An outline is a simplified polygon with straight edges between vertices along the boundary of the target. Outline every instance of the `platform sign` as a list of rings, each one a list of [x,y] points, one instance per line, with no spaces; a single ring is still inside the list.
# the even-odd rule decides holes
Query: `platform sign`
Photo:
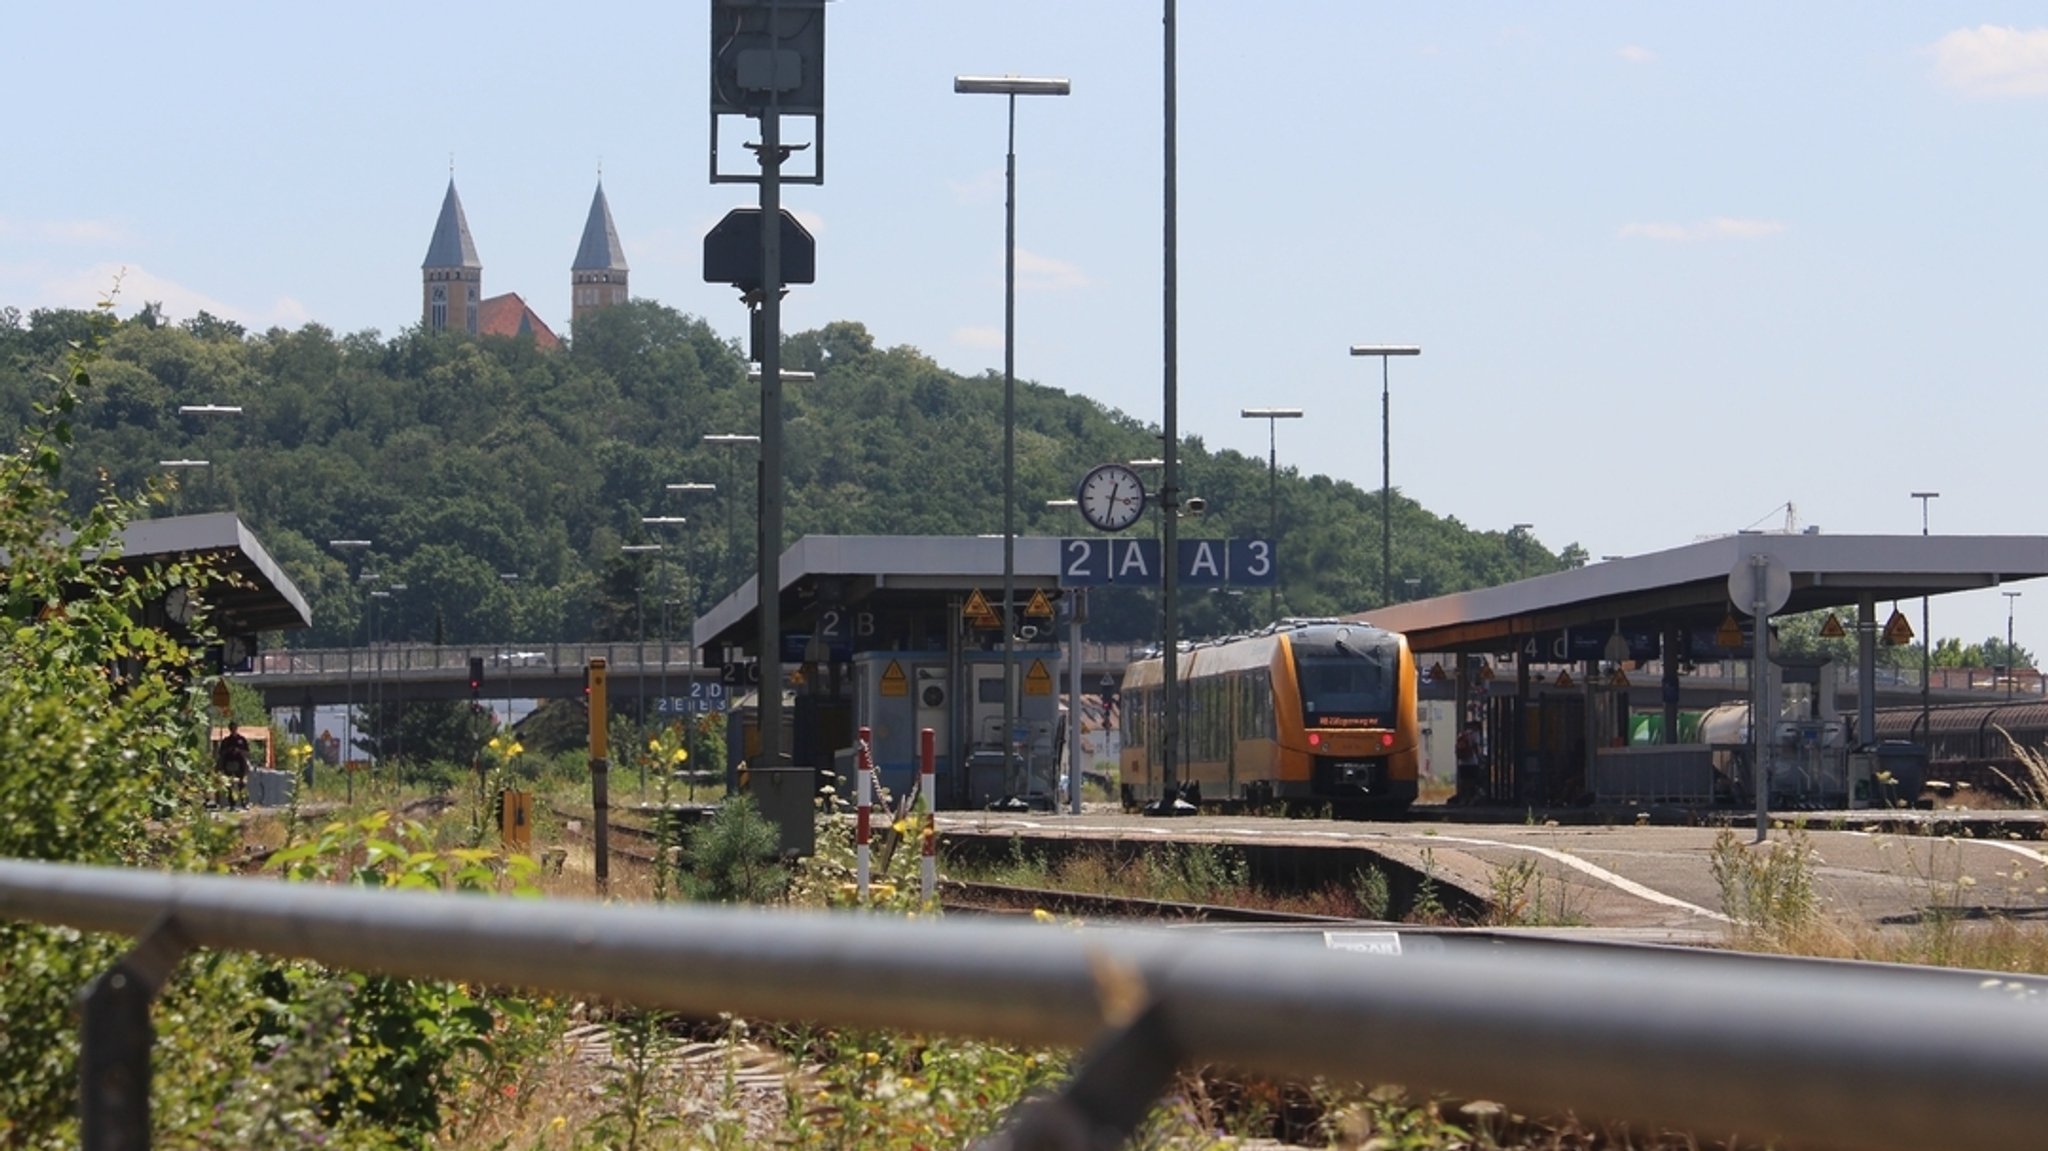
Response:
[[[1616,633],[1611,626],[1574,629],[1531,636],[1522,642],[1520,654],[1531,662],[1563,664],[1607,659],[1607,645]],[[1627,644],[1629,660],[1639,662],[1658,659],[1661,647],[1660,637],[1654,629],[1624,628],[1620,634]]]
[[[1123,584],[1158,586],[1163,579],[1162,548],[1157,539],[1083,537],[1061,539],[1059,581],[1061,587],[1081,587]],[[1277,581],[1277,557],[1273,542],[1265,539],[1177,540],[1177,571],[1180,584],[1191,586],[1269,586]]]

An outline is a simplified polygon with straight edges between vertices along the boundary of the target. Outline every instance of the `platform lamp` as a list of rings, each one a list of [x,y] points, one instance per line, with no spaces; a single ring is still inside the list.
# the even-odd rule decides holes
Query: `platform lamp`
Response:
[[[1015,360],[1016,170],[1015,129],[1017,96],[1065,96],[1071,93],[1071,82],[1065,77],[955,76],[954,93],[1002,95],[1006,98],[1008,117],[1005,186],[1004,364],[1003,529],[1004,710],[1002,719],[1005,779],[1014,777],[1014,732],[1017,703],[1015,636]]]
[[[1382,516],[1382,603],[1392,603],[1391,560],[1390,409],[1390,394],[1388,384],[1388,359],[1395,356],[1419,356],[1422,348],[1411,345],[1376,345],[1361,344],[1350,346],[1351,356],[1378,356],[1382,362],[1382,469],[1383,475],[1381,508]]]
[[[1922,683],[1921,696],[1922,712],[1920,729],[1923,743],[1931,757],[1932,743],[1930,723],[1931,711],[1931,639],[1929,605],[1930,596],[1923,595],[1923,604],[1921,637],[1923,650]],[[1926,491],[1909,492],[1909,498],[1922,501],[1922,538],[1929,536],[1929,507],[1931,500],[1940,496],[1940,492]]]
[[[344,732],[338,759],[340,768],[344,776],[347,802],[353,802],[353,776],[348,767],[352,737],[353,707],[353,640],[355,632],[355,620],[351,619],[346,641]],[[370,548],[372,541],[368,539],[332,539],[327,542],[330,548],[344,555],[352,608],[354,604],[356,577],[355,557]]]
[[[743,446],[760,444],[762,438],[756,434],[734,433],[716,433],[703,436],[703,443],[726,448],[728,452],[728,480],[725,497],[726,543],[725,569],[727,595],[736,590],[739,583],[734,562],[737,554],[734,514],[734,500],[737,494],[735,469],[737,452]]]
[[[1301,419],[1305,414],[1300,408],[1260,407],[1241,409],[1241,419],[1265,419],[1269,425],[1269,517],[1268,532],[1277,547],[1277,422],[1282,419]],[[1269,616],[1278,621],[1278,583],[1276,579],[1269,589]]]
[[[206,419],[227,416],[240,416],[243,411],[242,407],[235,405],[208,404],[180,405],[178,409],[181,416],[196,416]],[[217,488],[223,488],[223,481],[216,471],[213,482]],[[225,501],[227,510],[233,511],[233,502],[231,498]]]
[[[2006,696],[2008,703],[2013,699],[2017,665],[2014,644],[2014,612],[2015,602],[2023,593],[2019,591],[2004,591],[2000,593],[2008,599],[2008,621],[2005,656]]]
[[[658,712],[668,707],[669,694],[667,676],[670,653],[669,623],[667,609],[670,601],[665,589],[663,595],[660,695],[661,702],[658,706]],[[642,516],[641,523],[649,527],[682,527],[688,524],[688,518],[679,516]],[[687,574],[689,558],[686,549],[684,563]]]

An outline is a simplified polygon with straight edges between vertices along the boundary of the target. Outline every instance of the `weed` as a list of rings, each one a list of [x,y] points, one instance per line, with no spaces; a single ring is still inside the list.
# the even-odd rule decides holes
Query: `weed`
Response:
[[[1785,838],[1765,844],[1744,845],[1732,830],[1723,828],[1712,847],[1711,871],[1720,892],[1722,907],[1739,931],[1757,943],[1785,946],[1816,925],[1820,906],[1813,882],[1817,856],[1803,829],[1795,828]]]
[[[1357,903],[1361,916],[1368,919],[1383,920],[1387,918],[1391,907],[1391,891],[1388,877],[1384,869],[1376,865],[1368,865],[1354,873],[1351,888],[1351,894]]]
[[[1422,872],[1410,912],[1409,918],[1418,923],[1435,924],[1446,922],[1451,916],[1443,901],[1439,885],[1435,877],[1433,848],[1425,848],[1422,853]]]
[[[1585,918],[1573,903],[1569,887],[1559,878],[1547,877],[1535,859],[1525,857],[1492,870],[1489,876],[1490,922],[1505,926],[1569,926],[1585,923]]]

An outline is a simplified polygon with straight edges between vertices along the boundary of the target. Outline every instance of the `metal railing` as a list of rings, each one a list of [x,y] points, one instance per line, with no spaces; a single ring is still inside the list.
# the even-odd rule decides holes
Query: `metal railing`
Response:
[[[2048,1003],[2029,985],[1915,968],[1790,962],[1625,949],[1591,963],[1578,956],[1413,953],[1392,959],[1271,938],[1118,930],[1066,931],[1019,923],[908,921],[849,913],[780,913],[716,907],[609,906],[297,885],[251,879],[0,861],[0,916],[143,937],[144,942],[85,996],[87,1147],[144,1146],[94,1139],[96,1109],[122,1106],[120,1059],[148,1058],[147,1001],[187,947],[252,951],[384,974],[518,986],[688,1012],[978,1037],[1022,1044],[1090,1047],[1065,1095],[1025,1107],[994,1142],[1007,1148],[1103,1146],[1131,1132],[1177,1067],[1209,1062],[1277,1076],[1322,1076],[1493,1100],[1534,1115],[1566,1113],[1790,1142],[1872,1148],[2015,1148],[2040,1138],[2039,1084],[2048,1080]]]

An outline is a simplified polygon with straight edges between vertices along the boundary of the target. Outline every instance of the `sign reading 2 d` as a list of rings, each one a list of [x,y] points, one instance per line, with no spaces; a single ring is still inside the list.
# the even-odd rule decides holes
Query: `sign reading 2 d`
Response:
[[[1059,583],[1063,588],[1120,584],[1155,586],[1163,579],[1160,542],[1155,539],[1093,537],[1061,539]],[[1178,540],[1178,582],[1188,586],[1269,586],[1277,581],[1276,552],[1272,541],[1262,539]]]

